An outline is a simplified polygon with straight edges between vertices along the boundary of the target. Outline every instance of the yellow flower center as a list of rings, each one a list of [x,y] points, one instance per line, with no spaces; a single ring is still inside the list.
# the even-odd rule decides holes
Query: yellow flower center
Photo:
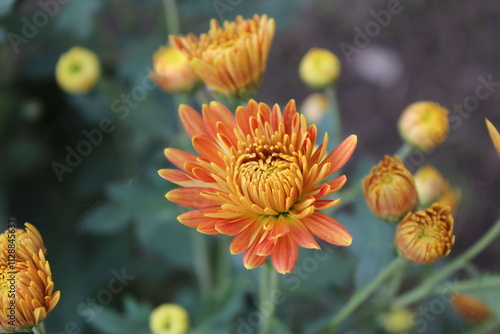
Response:
[[[300,197],[302,193],[303,174],[299,165],[298,152],[292,155],[288,154],[289,150],[293,152],[293,148],[287,147],[277,138],[280,138],[279,132],[275,132],[275,136],[271,136],[271,140],[258,136],[259,130],[254,138],[255,142],[251,144],[240,142],[240,149],[236,157],[236,162],[234,168],[233,180],[235,185],[239,186],[238,195],[246,198],[251,203],[255,204],[263,210],[269,215],[277,215],[288,213]]]

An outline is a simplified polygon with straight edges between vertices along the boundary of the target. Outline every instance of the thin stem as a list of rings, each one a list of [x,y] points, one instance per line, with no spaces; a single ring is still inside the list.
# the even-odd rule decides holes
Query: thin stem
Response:
[[[400,159],[404,161],[409,155],[413,150],[413,149],[408,143],[404,143],[396,152],[395,155],[399,156]]]
[[[201,298],[204,302],[207,297],[212,285],[210,269],[207,256],[208,254],[208,247],[206,239],[203,235],[195,230],[192,231],[192,236],[194,251],[194,256],[195,272],[197,277]]]
[[[262,325],[260,329],[260,334],[270,334],[269,330],[270,320],[274,312],[275,308],[275,301],[273,297],[273,293],[278,287],[279,280],[277,271],[273,267],[266,263],[261,266],[260,278],[259,301],[259,308],[260,314],[264,317]]]
[[[484,321],[479,325],[472,329],[473,330],[468,333],[471,334],[485,334],[498,333],[500,328],[500,319],[499,319],[495,317],[490,317],[490,318]]]
[[[179,34],[180,32],[180,26],[177,6],[175,0],[164,0],[163,2],[164,6],[165,18],[166,21],[167,35],[174,34]]]
[[[33,327],[32,330],[34,334],[46,334],[46,330],[43,322],[41,322]]]
[[[221,235],[218,239],[218,249],[217,264],[216,281],[218,286],[226,285],[227,280],[229,279],[230,271],[229,242],[230,239],[225,235]]]
[[[405,271],[405,269],[407,262],[403,262],[401,266],[399,271],[395,272],[395,273],[391,278],[382,293],[382,303],[383,305],[387,305],[392,298],[396,295],[400,287],[404,277]]]
[[[383,269],[371,283],[362,289],[356,292],[349,300],[340,311],[336,313],[332,319],[328,324],[325,329],[329,332],[333,332],[338,325],[344,320],[362,303],[388,278],[392,276],[400,267],[405,261],[402,257],[396,257],[384,270]]]
[[[486,234],[473,245],[459,256],[450,262],[439,271],[428,278],[417,287],[396,299],[392,306],[397,307],[402,307],[418,301],[426,297],[430,293],[431,293],[434,287],[438,282],[447,277],[462,267],[478,254],[500,235],[500,217]]]
[[[336,85],[331,87],[327,87],[324,92],[328,100],[328,110],[331,114],[333,118],[333,138],[332,136],[333,145],[330,147],[335,147],[339,145],[341,141],[342,135],[341,117],[336,94]]]

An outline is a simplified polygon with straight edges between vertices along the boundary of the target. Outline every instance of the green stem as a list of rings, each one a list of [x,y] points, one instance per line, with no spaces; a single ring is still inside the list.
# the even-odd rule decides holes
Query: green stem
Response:
[[[278,287],[279,280],[277,271],[273,267],[267,263],[263,264],[261,267],[260,275],[259,296],[259,310],[261,314],[264,317],[262,325],[260,329],[260,334],[269,334],[270,319],[274,312],[275,308],[275,301],[273,297],[275,291]]]
[[[195,272],[197,277],[201,298],[204,302],[205,301],[212,286],[211,275],[207,257],[208,253],[208,247],[206,239],[204,235],[195,230],[192,231],[193,240]]]
[[[397,293],[400,287],[404,277],[405,271],[405,269],[407,262],[403,262],[401,266],[399,271],[395,272],[395,273],[391,278],[388,283],[386,289],[382,290],[382,294],[381,297],[382,301],[382,305],[387,305],[393,298]]]
[[[396,151],[395,155],[399,156],[399,158],[403,161],[406,159],[413,150],[413,149],[409,144],[405,143]]]
[[[216,279],[216,283],[218,287],[226,285],[226,284],[230,277],[230,255],[229,257],[230,240],[227,236],[221,235],[218,239],[218,247],[217,266]]]
[[[332,141],[330,147],[336,147],[340,144],[342,137],[342,131],[340,111],[338,104],[336,93],[336,85],[331,87],[327,87],[324,92],[328,100],[328,110],[333,118],[333,134]]]
[[[46,334],[46,330],[43,322],[41,322],[33,327],[32,330],[34,334]]]
[[[479,325],[472,329],[468,334],[485,334],[498,333],[500,328],[500,320],[496,317],[493,316],[488,319],[484,321]]]
[[[163,0],[165,15],[166,22],[167,32],[168,35],[173,34],[173,35],[181,33],[180,32],[180,26],[177,6],[175,0]]]
[[[436,284],[467,264],[467,263],[478,254],[500,235],[500,217],[496,222],[484,236],[468,249],[459,256],[450,262],[439,271],[428,278],[417,287],[401,296],[393,302],[393,307],[399,307],[406,306],[422,299],[432,292],[433,289]]]
[[[343,307],[340,311],[336,313],[332,319],[325,328],[327,332],[333,332],[338,325],[344,320],[362,303],[388,278],[398,271],[401,266],[405,261],[402,257],[397,257],[383,270],[379,273],[375,279],[368,285],[362,289],[356,292]]]

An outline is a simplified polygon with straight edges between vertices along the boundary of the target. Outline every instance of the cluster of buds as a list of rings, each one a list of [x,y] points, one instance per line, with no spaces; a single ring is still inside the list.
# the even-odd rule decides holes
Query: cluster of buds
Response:
[[[453,208],[456,208],[456,196],[447,194],[452,191],[449,185],[435,169],[429,166],[424,166],[416,175],[416,179],[397,156],[393,159],[387,155],[384,160],[373,167],[370,173],[363,181],[363,188],[367,205],[377,218],[393,222],[399,222],[395,235],[395,243],[400,254],[407,259],[416,263],[429,264],[444,256],[448,255],[454,243],[453,229],[454,223],[450,207],[453,201]],[[439,199],[442,201],[431,205],[427,209],[415,211],[419,203],[419,197],[422,204]]]

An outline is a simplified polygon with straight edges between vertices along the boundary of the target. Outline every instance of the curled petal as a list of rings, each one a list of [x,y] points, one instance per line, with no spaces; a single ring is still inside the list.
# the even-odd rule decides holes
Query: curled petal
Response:
[[[331,164],[330,170],[327,176],[337,171],[344,166],[346,162],[350,159],[356,147],[357,143],[357,135],[351,135],[340,144],[335,150],[330,153],[324,161],[324,163],[330,162]]]

